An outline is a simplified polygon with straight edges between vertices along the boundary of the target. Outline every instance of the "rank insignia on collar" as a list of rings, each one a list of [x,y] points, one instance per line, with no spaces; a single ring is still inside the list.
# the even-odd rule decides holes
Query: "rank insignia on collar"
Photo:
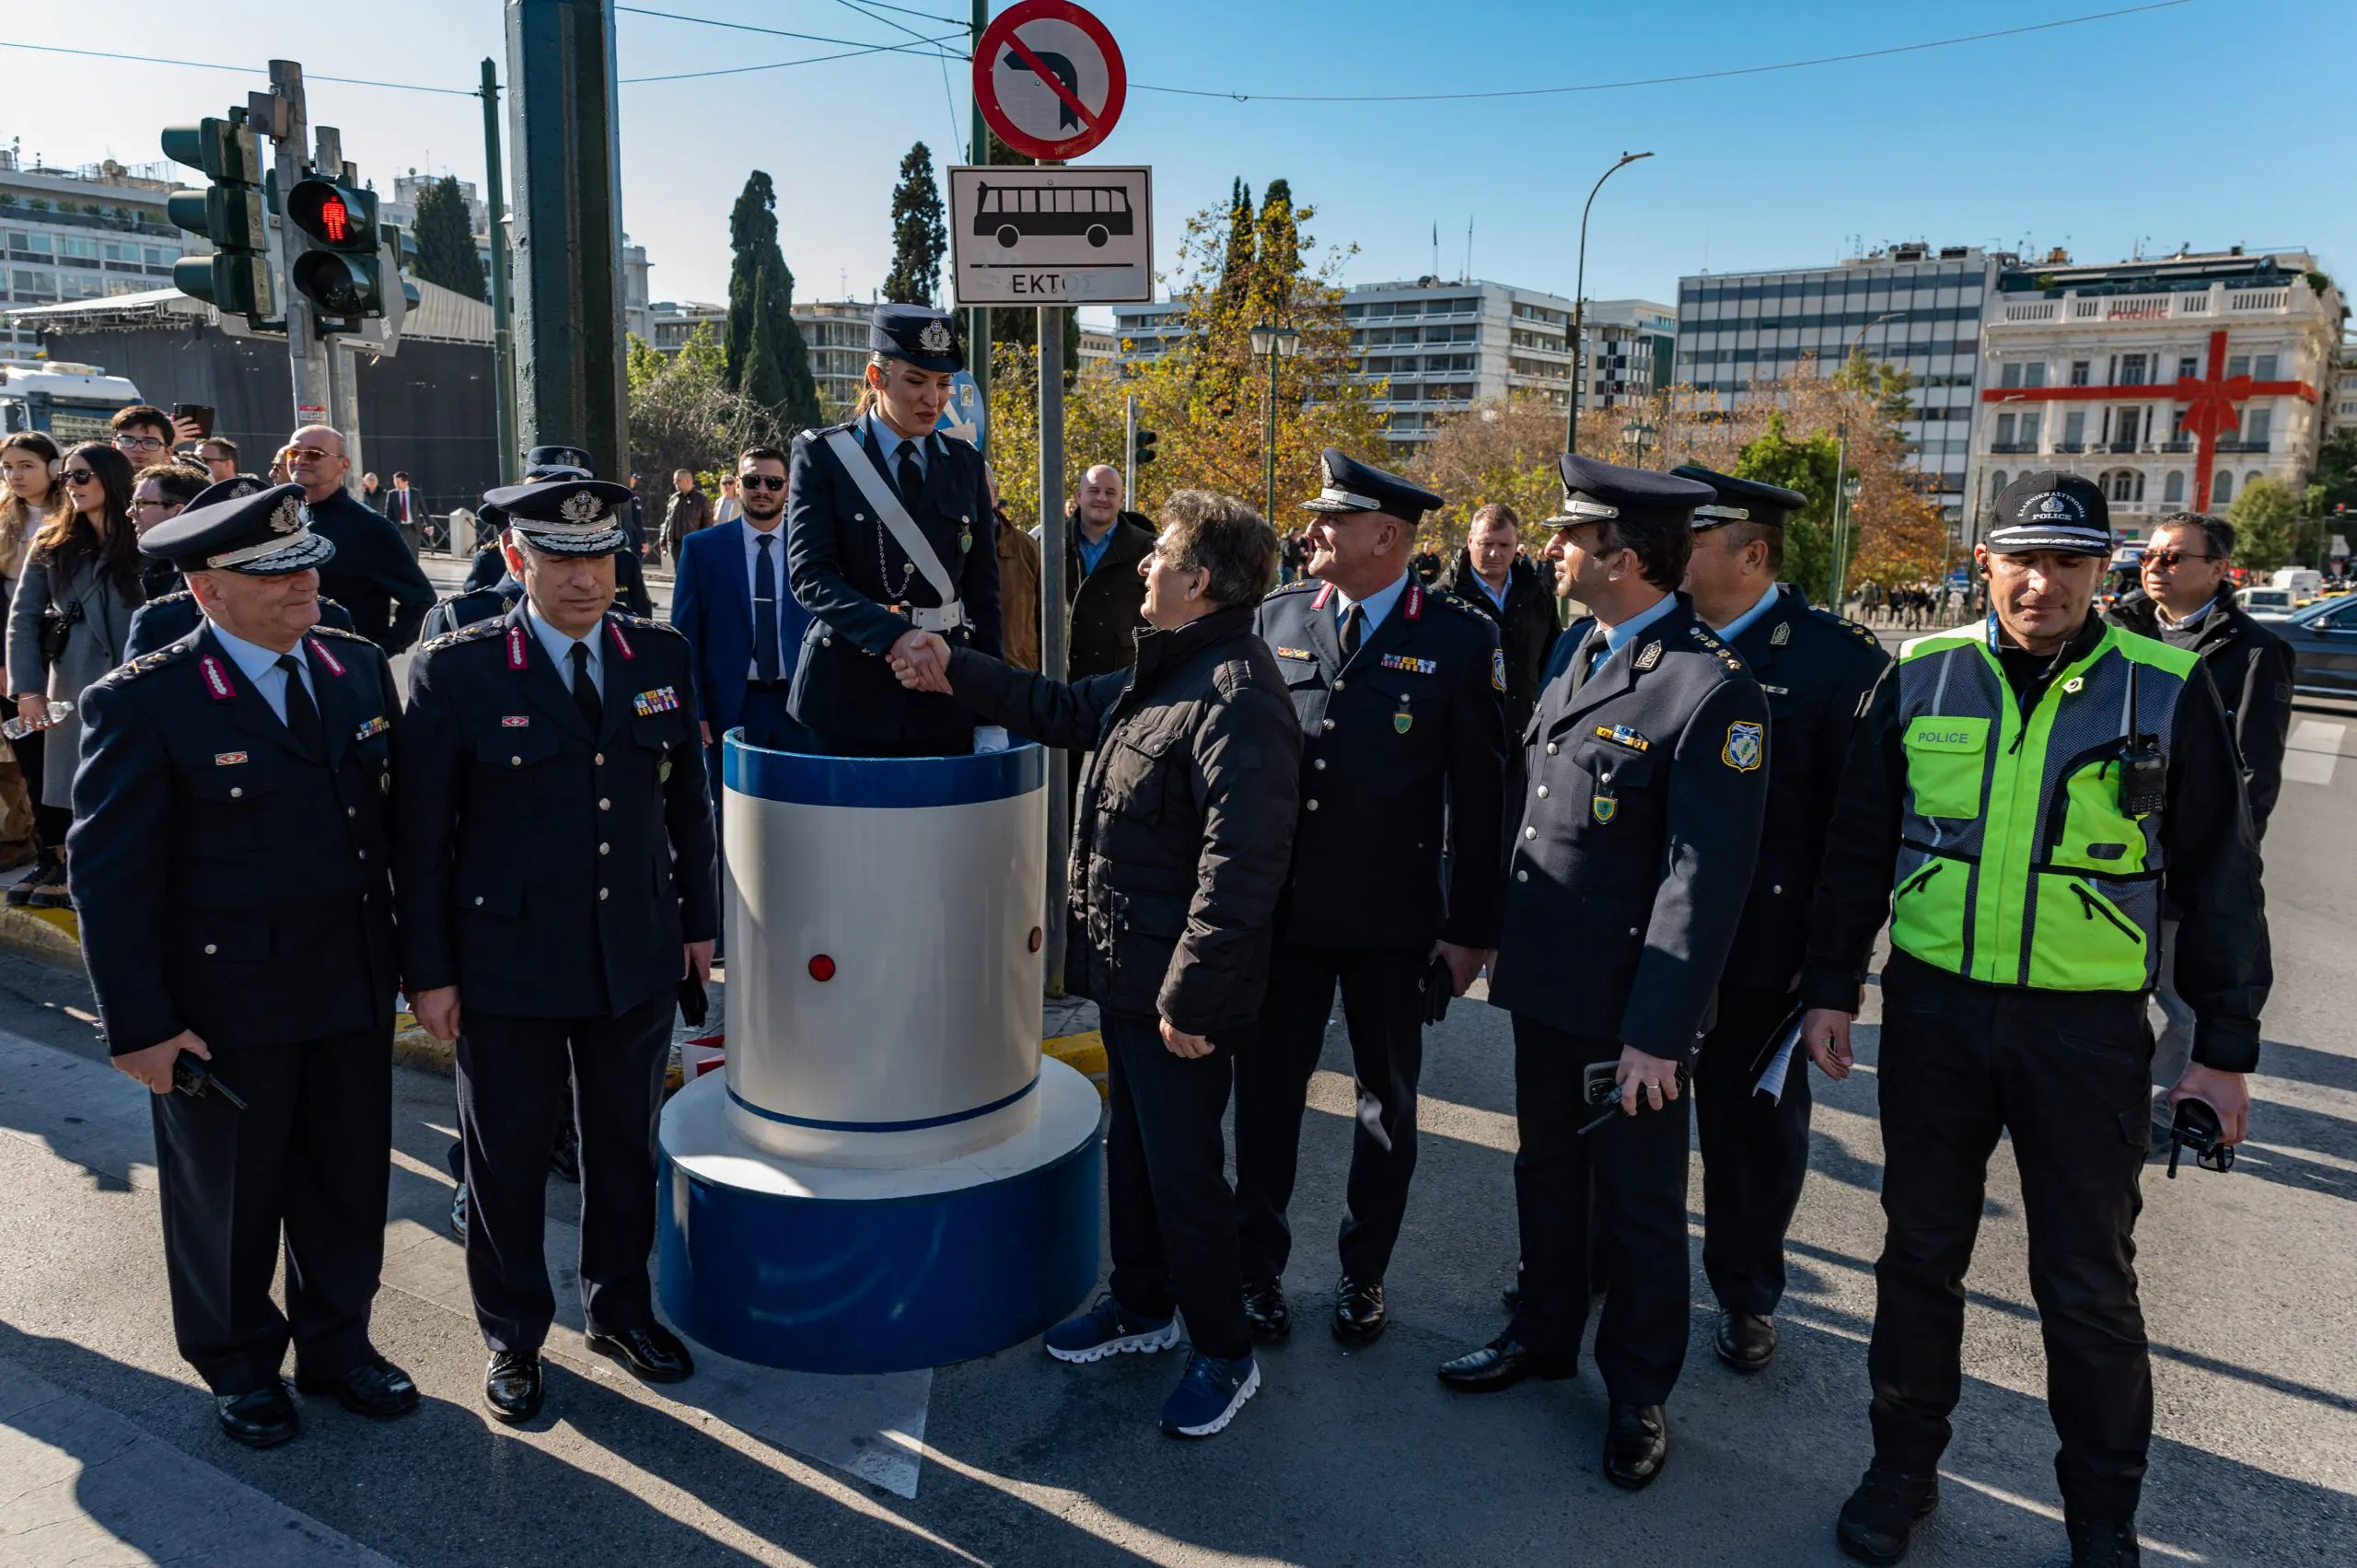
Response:
[[[229,679],[222,661],[208,653],[201,660],[201,670],[209,693],[215,702],[233,701],[236,695],[236,689]]]
[[[507,663],[510,670],[527,668],[526,634],[521,624],[509,627],[507,641]]]
[[[214,761],[216,766],[222,766],[244,764],[249,761],[249,753],[242,751],[232,751],[215,754]]]
[[[389,722],[386,717],[379,715],[371,718],[358,727],[355,733],[355,740],[365,740],[389,730]]]
[[[635,713],[641,717],[679,709],[679,703],[675,688],[668,686],[636,694],[633,700]]]
[[[517,728],[528,727],[530,722],[529,715],[504,715],[501,719],[501,726],[506,728]]]
[[[1758,722],[1736,721],[1730,724],[1722,753],[1722,761],[1728,767],[1739,772],[1754,771],[1761,765],[1764,754],[1764,726]]]
[[[1314,659],[1314,654],[1308,650],[1281,646],[1277,646],[1272,650],[1279,658],[1304,660]]]
[[[635,660],[634,651],[617,622],[610,617],[606,623],[613,643],[624,660]]]
[[[1658,640],[1646,644],[1634,661],[1634,668],[1641,670],[1649,670],[1658,663],[1662,650],[1662,644]]]
[[[1399,655],[1387,655],[1382,656],[1379,662],[1383,668],[1429,675],[1437,673],[1437,661]]]
[[[1789,644],[1791,627],[1789,621],[1780,621],[1773,630],[1769,640],[1771,646],[1782,646]]]

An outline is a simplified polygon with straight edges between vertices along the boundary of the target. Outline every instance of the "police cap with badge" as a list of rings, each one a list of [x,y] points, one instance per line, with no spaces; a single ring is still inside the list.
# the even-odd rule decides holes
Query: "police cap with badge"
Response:
[[[484,510],[496,509],[505,527],[525,546],[542,554],[572,556],[612,555],[625,548],[628,539],[627,512],[632,497],[627,485],[588,478],[553,480],[506,486],[484,494]]]
[[[1791,515],[1806,507],[1809,498],[1798,491],[1721,473],[1698,465],[1686,464],[1674,467],[1669,473],[1708,485],[1715,494],[1714,500],[1694,507],[1690,528],[1696,535],[1739,521],[1781,529],[1786,527]]]
[[[1998,494],[1982,542],[1991,553],[2017,553],[2048,551],[2109,556],[2113,547],[2106,498],[2098,485],[2078,475],[2049,470],[2021,473]]]
[[[138,541],[141,553],[168,562],[181,573],[224,570],[256,576],[282,575],[317,567],[335,554],[332,541],[309,530],[309,514],[301,484],[291,483],[263,488],[250,476],[240,475],[205,488],[182,512],[148,530]]]
[[[588,477],[594,475],[594,465],[590,456],[585,449],[566,445],[542,445],[530,447],[525,455],[526,477],[533,479]]]
[[[1611,523],[1622,530],[1667,526],[1689,528],[1696,508],[1713,503],[1717,493],[1709,485],[1673,474],[1633,468],[1568,453],[1559,458],[1559,471],[1564,492],[1561,513],[1546,520],[1548,527],[1560,530],[1590,523]]]
[[[1391,473],[1351,459],[1337,447],[1328,447],[1320,454],[1318,495],[1300,504],[1300,509],[1331,515],[1378,513],[1416,525],[1424,513],[1445,505],[1442,496]]]
[[[948,314],[928,307],[908,304],[887,304],[877,307],[871,316],[870,347],[877,354],[908,363],[920,369],[938,373],[958,372],[967,367],[954,319]]]

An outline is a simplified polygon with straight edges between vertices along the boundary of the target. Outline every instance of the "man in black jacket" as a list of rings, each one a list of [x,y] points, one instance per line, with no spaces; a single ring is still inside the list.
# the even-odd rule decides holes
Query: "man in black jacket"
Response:
[[[333,559],[319,572],[322,593],[344,605],[356,630],[392,656],[408,650],[436,595],[398,528],[384,517],[351,496],[343,485],[352,466],[341,434],[328,425],[309,425],[295,431],[288,443],[290,478],[303,487],[310,529],[331,541]]]
[[[1504,662],[1505,733],[1510,749],[1517,747],[1535,707],[1548,654],[1559,632],[1551,582],[1520,550],[1520,519],[1511,505],[1492,502],[1478,508],[1470,519],[1467,546],[1441,584],[1498,623]]]
[[[1182,1310],[1193,1353],[1161,1414],[1164,1433],[1202,1438],[1221,1431],[1259,1388],[1221,1132],[1236,1058],[1250,1051],[1268,973],[1272,922],[1294,837],[1301,736],[1275,658],[1252,629],[1252,612],[1274,575],[1276,539],[1270,527],[1235,499],[1192,490],[1171,496],[1146,577],[1145,612],[1154,629],[1140,640],[1136,667],[1063,685],[931,635],[930,658],[895,658],[894,672],[910,688],[947,689],[977,716],[1048,745],[1094,752],[1071,847],[1065,983],[1098,1003],[1109,1062],[1108,1181],[1112,1274],[1096,1306],[1046,1332],[1048,1353],[1073,1364],[1175,1346]],[[926,674],[946,656],[946,681]]]
[[[1144,588],[1139,567],[1155,545],[1155,532],[1149,519],[1124,507],[1121,473],[1109,465],[1096,465],[1085,473],[1067,535],[1064,590],[1070,611],[1068,669],[1074,680],[1130,667],[1136,658],[1135,636],[1148,625],[1142,610]]]

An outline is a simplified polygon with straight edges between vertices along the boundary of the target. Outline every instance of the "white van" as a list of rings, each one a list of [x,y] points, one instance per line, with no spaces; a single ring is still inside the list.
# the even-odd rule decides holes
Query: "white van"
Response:
[[[2321,595],[2323,581],[2321,575],[2313,569],[2298,567],[2283,567],[2275,573],[2271,583],[2274,587],[2291,590],[2297,604],[2306,605]]]
[[[2258,621],[2288,621],[2297,606],[2293,591],[2289,587],[2253,586],[2237,590],[2237,605]]]

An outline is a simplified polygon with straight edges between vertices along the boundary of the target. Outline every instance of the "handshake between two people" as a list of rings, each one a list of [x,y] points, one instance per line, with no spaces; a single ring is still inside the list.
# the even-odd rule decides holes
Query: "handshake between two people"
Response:
[[[949,649],[945,638],[937,633],[913,628],[898,638],[888,654],[889,668],[903,687],[912,691],[949,694],[953,691],[947,675]]]

